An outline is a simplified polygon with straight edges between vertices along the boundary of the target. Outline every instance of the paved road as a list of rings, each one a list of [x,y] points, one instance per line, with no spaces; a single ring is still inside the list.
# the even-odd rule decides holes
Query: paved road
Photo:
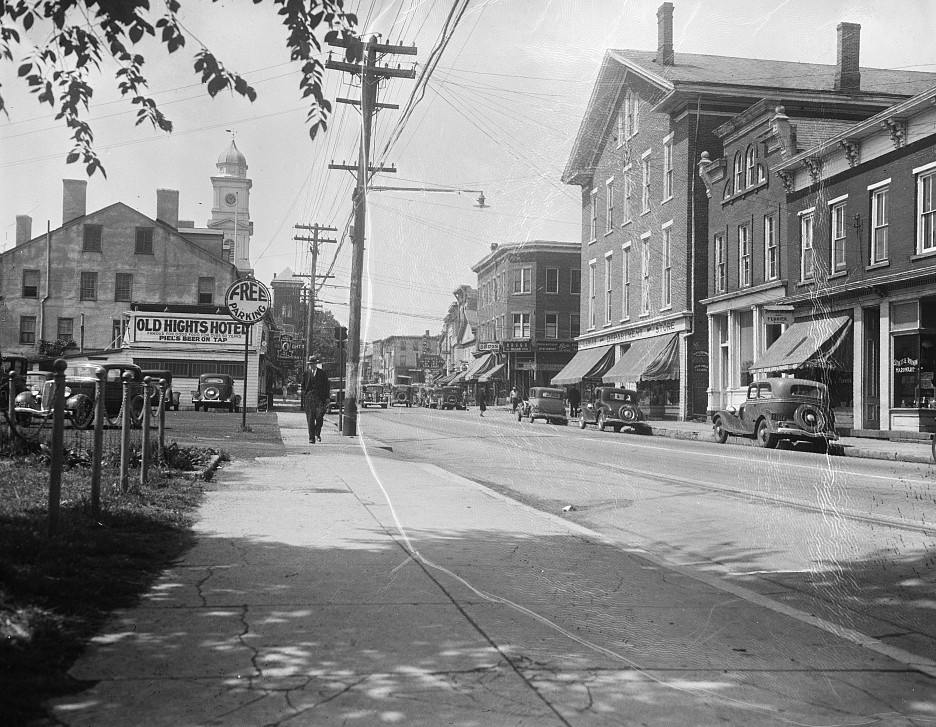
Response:
[[[667,439],[517,421],[502,411],[490,411],[483,419],[476,413],[397,408],[363,415],[361,430],[390,444],[398,456],[434,464],[556,515],[571,505],[566,518],[597,531],[616,544],[646,552],[661,562],[714,582],[731,593],[757,601],[767,599],[777,611],[807,620],[898,657],[908,663],[936,663],[936,619],[933,614],[936,568],[936,487],[930,465],[836,458],[809,451],[772,450]]]

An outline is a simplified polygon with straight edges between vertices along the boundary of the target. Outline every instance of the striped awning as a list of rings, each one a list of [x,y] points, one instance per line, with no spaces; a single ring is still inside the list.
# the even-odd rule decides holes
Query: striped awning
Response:
[[[491,381],[502,381],[506,380],[505,373],[505,364],[501,363],[496,365],[477,378],[479,383],[485,383]]]
[[[603,383],[626,382],[636,382],[649,378],[648,373],[654,376],[654,380],[678,378],[678,366],[674,373],[666,367],[677,360],[675,347],[678,347],[678,339],[676,334],[635,340],[621,357],[602,377]]]
[[[807,366],[822,368],[829,366],[829,359],[845,338],[850,329],[851,319],[847,316],[794,322],[787,329],[750,368],[750,372],[773,372],[792,371]]]
[[[494,354],[486,353],[474,360],[469,366],[464,373],[463,380],[468,381],[474,380],[494,366],[495,362]]]
[[[580,349],[563,369],[553,377],[551,381],[552,385],[560,385],[577,384],[584,379],[601,379],[602,375],[613,363],[613,345],[608,345],[585,349]]]

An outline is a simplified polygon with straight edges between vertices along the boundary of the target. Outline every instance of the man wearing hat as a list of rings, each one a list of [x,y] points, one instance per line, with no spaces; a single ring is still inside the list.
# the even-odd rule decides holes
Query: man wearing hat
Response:
[[[301,385],[302,391],[302,407],[306,414],[310,443],[321,442],[321,433],[325,411],[327,407],[330,394],[330,387],[328,378],[325,372],[318,367],[319,357],[312,354],[307,361],[307,367],[303,374]]]

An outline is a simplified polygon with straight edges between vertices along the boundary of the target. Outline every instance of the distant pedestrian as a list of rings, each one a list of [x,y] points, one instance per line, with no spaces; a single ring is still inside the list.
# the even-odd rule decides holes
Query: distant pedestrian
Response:
[[[303,374],[301,386],[302,408],[306,414],[309,439],[309,443],[321,442],[321,434],[324,418],[330,395],[330,387],[328,378],[325,372],[318,367],[318,357],[313,355],[308,358],[306,370]]]
[[[515,414],[519,401],[519,395],[516,387],[513,387],[510,392],[510,398],[512,410]]]
[[[573,417],[577,416],[581,400],[581,395],[579,391],[575,386],[570,390],[569,394],[570,416]]]
[[[484,417],[484,413],[486,410],[486,404],[485,393],[482,389],[478,394],[477,402],[479,407],[481,417]]]

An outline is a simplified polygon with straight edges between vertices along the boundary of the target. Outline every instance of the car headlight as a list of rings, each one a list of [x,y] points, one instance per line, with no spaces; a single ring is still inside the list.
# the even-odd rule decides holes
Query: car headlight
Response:
[[[66,399],[70,397],[72,394],[70,387],[66,386],[64,390],[64,395]]]
[[[37,386],[33,386],[30,392],[33,396],[39,396],[41,393],[41,388]]]

